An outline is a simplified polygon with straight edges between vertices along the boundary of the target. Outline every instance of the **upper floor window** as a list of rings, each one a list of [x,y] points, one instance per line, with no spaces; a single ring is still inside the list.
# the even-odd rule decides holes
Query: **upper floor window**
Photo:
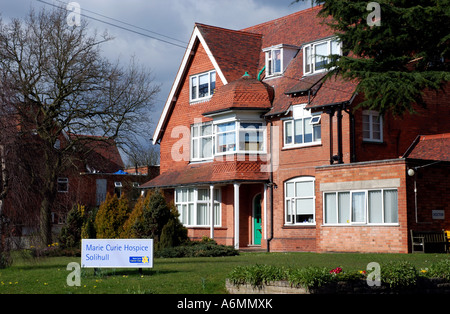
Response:
[[[212,159],[214,154],[218,155],[232,153],[264,153],[265,128],[262,122],[232,120],[230,121],[213,124],[209,122],[191,125],[191,161],[198,161]]]
[[[190,76],[190,102],[195,101],[207,99],[211,97],[214,94],[216,82],[216,71],[211,71],[203,73],[196,75]]]
[[[327,39],[329,40],[320,41],[313,43],[308,44],[303,47],[304,65],[304,74],[311,74],[325,71],[325,65],[329,63],[330,58],[328,57],[331,55],[341,55],[341,44],[335,39]]]
[[[270,76],[283,73],[282,72],[282,58],[281,49],[273,49],[266,52],[266,59],[267,57],[266,66],[266,70],[267,76]]]
[[[365,110],[362,115],[363,121],[363,141],[382,142],[383,140],[383,122],[380,116],[378,111],[370,110]]]
[[[69,179],[65,177],[61,177],[57,178],[57,191],[60,192],[68,192],[69,190]]]
[[[293,106],[293,118],[284,121],[284,147],[291,147],[311,145],[321,143],[321,113],[316,113],[312,114],[310,110],[305,109],[306,104]]]
[[[289,63],[298,53],[299,47],[285,44],[278,45],[263,49],[263,52],[265,52],[266,60],[266,77],[270,77],[275,76],[282,75]]]
[[[213,157],[213,127],[211,122],[206,123],[196,124],[191,127],[191,160],[202,160],[209,159]]]

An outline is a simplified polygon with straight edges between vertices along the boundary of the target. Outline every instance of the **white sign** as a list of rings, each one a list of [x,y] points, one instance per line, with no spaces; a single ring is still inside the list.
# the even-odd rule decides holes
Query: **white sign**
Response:
[[[81,267],[88,268],[153,268],[153,239],[82,239],[81,260]]]
[[[445,219],[445,214],[444,210],[432,210],[432,218],[434,219],[438,219],[442,220]]]

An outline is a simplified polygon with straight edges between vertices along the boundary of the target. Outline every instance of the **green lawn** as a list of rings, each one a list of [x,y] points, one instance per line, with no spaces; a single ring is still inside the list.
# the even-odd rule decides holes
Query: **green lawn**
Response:
[[[76,287],[67,286],[66,279],[70,272],[66,268],[69,262],[80,262],[80,258],[58,257],[34,259],[26,258],[21,255],[15,254],[15,263],[7,269],[0,269],[0,293],[29,294],[69,294],[74,293],[93,294],[97,293],[134,294],[150,293],[155,294],[225,294],[225,279],[232,269],[239,265],[264,264],[277,265],[290,267],[325,266],[331,269],[339,266],[345,271],[364,270],[369,262],[383,262],[403,260],[411,262],[419,269],[424,268],[436,261],[450,258],[450,254],[367,254],[333,253],[320,254],[314,253],[242,253],[238,256],[209,258],[158,258],[154,260],[154,268],[150,270],[144,270],[142,277],[136,269],[104,269],[95,275],[93,269],[82,269],[81,286]]]

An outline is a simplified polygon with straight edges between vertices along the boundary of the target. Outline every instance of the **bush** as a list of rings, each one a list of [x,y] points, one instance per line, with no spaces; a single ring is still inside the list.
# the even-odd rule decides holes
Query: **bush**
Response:
[[[85,210],[85,206],[77,204],[72,207],[68,214],[66,222],[59,235],[59,243],[62,248],[71,248],[76,247],[80,245],[81,238],[82,228],[84,222]]]
[[[209,257],[230,256],[234,256],[240,253],[231,246],[219,245],[213,240],[204,240],[202,241],[191,241],[179,246],[173,247],[164,248],[154,252],[154,257],[168,258],[189,257]]]
[[[446,281],[450,281],[450,259],[445,259],[431,265],[428,269],[429,270],[424,270],[423,272],[427,277],[432,278],[436,278],[445,279]]]
[[[305,288],[309,290],[314,288],[318,288],[323,286],[328,283],[332,282],[335,277],[330,273],[329,269],[325,268],[326,267],[321,268],[317,267],[305,267],[307,268],[289,270],[288,275],[288,280],[292,286],[300,286]]]
[[[286,271],[284,268],[270,265],[258,265],[246,266],[239,266],[234,269],[229,275],[228,279],[235,285],[250,284],[255,287],[259,287],[270,282],[282,280],[286,278]]]
[[[148,200],[144,201],[144,205],[142,211],[142,216],[136,220],[132,228],[133,234],[138,238],[150,238],[154,239],[155,247],[158,242],[163,228],[167,223],[170,217],[170,209],[162,193],[158,190],[153,192],[148,196]]]
[[[409,287],[413,287],[416,285],[418,277],[418,273],[414,265],[409,262],[405,261],[398,262],[392,262],[381,265],[381,276],[382,284],[385,284],[394,290],[403,289]]]
[[[124,194],[122,196],[120,199],[115,194],[112,196],[108,194],[106,197],[106,199],[100,206],[95,219],[95,226],[97,238],[102,239],[111,239],[120,238],[121,233],[123,233],[124,224],[127,220],[130,213],[129,211],[128,200]]]

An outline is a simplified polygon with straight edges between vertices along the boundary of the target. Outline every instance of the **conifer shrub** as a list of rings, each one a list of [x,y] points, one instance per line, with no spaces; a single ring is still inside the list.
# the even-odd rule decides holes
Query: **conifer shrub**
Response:
[[[127,197],[123,194],[120,200],[115,193],[112,197],[109,193],[104,202],[100,206],[95,219],[95,224],[96,234],[97,238],[102,239],[111,239],[120,238],[120,236],[124,230],[124,225],[128,218],[130,213]]]

